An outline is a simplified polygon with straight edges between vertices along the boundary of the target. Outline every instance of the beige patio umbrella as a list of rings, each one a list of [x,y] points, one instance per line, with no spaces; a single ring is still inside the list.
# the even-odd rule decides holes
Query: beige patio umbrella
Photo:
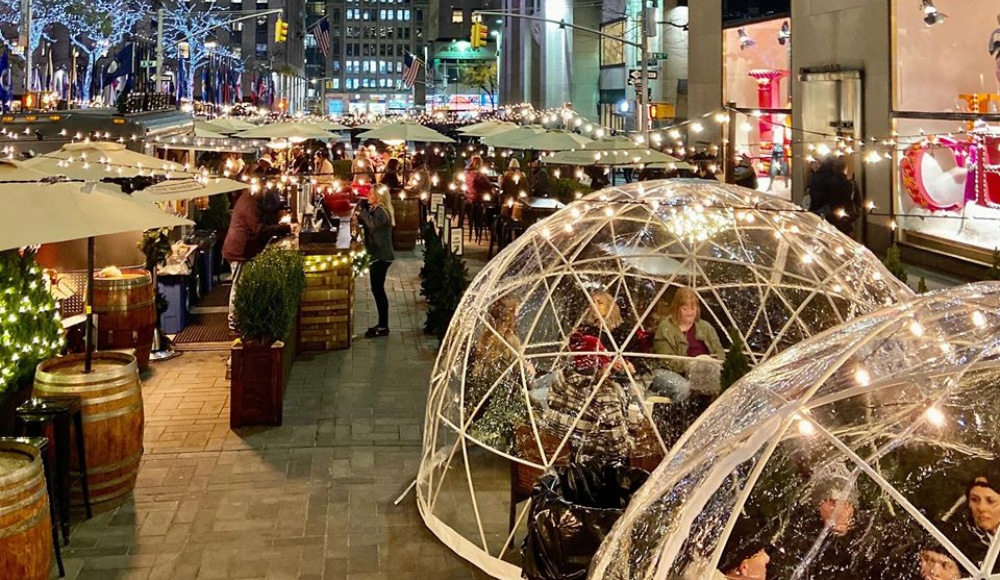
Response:
[[[609,150],[590,150],[585,148],[584,150],[558,152],[551,156],[542,158],[541,162],[549,164],[576,165],[619,166],[636,166],[657,163],[679,163],[679,159],[655,150],[647,149]]]
[[[308,139],[339,140],[341,135],[326,130],[315,124],[299,122],[281,122],[265,125],[237,133],[235,137],[249,139],[299,139],[303,140]]]
[[[519,128],[517,124],[506,121],[489,120],[473,124],[459,129],[458,132],[466,136],[477,137],[486,137],[503,133],[515,130]]]
[[[229,137],[218,130],[218,128],[204,121],[196,121],[194,127],[194,137],[203,138],[224,139]]]
[[[357,136],[361,139],[376,139],[386,142],[423,142],[454,143],[453,139],[434,130],[416,123],[401,122],[386,125],[362,133]]]
[[[109,142],[84,142],[64,145],[60,150],[42,155],[24,162],[24,166],[51,176],[60,176],[92,182],[102,182],[102,180],[154,175],[166,176],[166,180],[151,185],[134,193],[134,197],[148,201],[171,201],[197,198],[244,189],[247,185],[234,180],[199,175],[184,171],[180,165],[126,149],[124,144]],[[102,183],[100,187],[107,190],[115,186],[110,183]],[[120,187],[114,191],[121,191]]]
[[[237,118],[218,118],[203,122],[207,129],[228,135],[256,128],[258,126]]]
[[[82,182],[50,181],[52,176],[13,161],[0,161],[0,182],[18,182],[14,183],[0,183],[0,203],[4,209],[4,227],[0,229],[0,250],[84,238],[88,238],[88,279],[86,295],[86,352],[84,372],[91,372],[93,338],[91,332],[92,326],[93,280],[95,236],[181,225],[194,225],[191,221],[171,215],[150,204]]]
[[[332,132],[338,132],[349,131],[352,129],[350,127],[331,121],[323,120],[315,123],[316,126],[324,130]]]
[[[564,151],[582,149],[585,144],[592,141],[588,138],[578,134],[560,130],[542,130],[532,127],[521,127],[521,128],[487,137],[482,139],[483,143],[496,148],[543,151]]]

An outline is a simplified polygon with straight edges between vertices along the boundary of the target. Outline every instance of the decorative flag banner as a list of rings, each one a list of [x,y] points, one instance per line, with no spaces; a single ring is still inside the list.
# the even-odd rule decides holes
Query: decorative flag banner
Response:
[[[313,33],[317,42],[318,46],[325,59],[329,57],[330,47],[329,22],[325,16],[313,29]]]
[[[402,76],[402,83],[405,88],[412,88],[417,78],[420,68],[423,63],[411,53],[406,53],[404,57]]]

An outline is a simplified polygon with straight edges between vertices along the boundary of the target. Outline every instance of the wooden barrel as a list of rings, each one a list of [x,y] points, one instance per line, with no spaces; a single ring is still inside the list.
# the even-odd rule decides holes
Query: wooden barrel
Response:
[[[91,373],[84,374],[84,355],[71,355],[42,362],[37,367],[34,385],[34,396],[76,396],[80,398],[85,441],[89,492],[92,503],[107,502],[123,498],[133,489],[143,449],[144,414],[140,380],[135,356],[114,352],[94,353]]]
[[[29,444],[5,441],[0,443],[0,578],[40,580],[49,578],[52,549],[51,523],[43,465],[38,450]]]
[[[415,196],[408,196],[403,199],[394,199],[392,203],[395,217],[395,225],[392,231],[392,242],[394,250],[403,251],[409,251],[415,248],[420,226],[419,213],[419,199]]]
[[[150,274],[145,270],[124,270],[122,278],[95,278],[93,312],[98,315],[97,348],[102,349],[135,349],[139,370],[148,368],[156,320],[155,298]]]

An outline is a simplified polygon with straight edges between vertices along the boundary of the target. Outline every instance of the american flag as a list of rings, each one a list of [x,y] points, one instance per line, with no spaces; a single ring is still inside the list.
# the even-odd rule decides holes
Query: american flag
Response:
[[[423,63],[411,53],[406,53],[404,57],[402,75],[402,83],[405,88],[411,88],[414,84],[417,78],[420,68]]]
[[[325,16],[314,28],[314,35],[320,50],[325,58],[329,58],[330,49],[329,22]]]

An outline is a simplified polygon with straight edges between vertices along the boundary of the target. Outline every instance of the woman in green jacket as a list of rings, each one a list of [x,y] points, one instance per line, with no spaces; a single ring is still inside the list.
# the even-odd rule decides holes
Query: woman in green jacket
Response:
[[[720,359],[724,356],[724,350],[716,330],[707,321],[700,319],[700,307],[697,295],[691,288],[681,287],[676,292],[670,305],[668,316],[662,320],[656,331],[653,344],[653,353],[675,357],[695,358],[702,356],[709,356]],[[673,358],[661,359],[661,369],[685,376],[689,379],[689,362]],[[685,380],[681,388],[670,387],[672,398],[685,399],[690,386]],[[654,383],[670,382],[668,378],[663,377],[658,379],[654,379]]]

